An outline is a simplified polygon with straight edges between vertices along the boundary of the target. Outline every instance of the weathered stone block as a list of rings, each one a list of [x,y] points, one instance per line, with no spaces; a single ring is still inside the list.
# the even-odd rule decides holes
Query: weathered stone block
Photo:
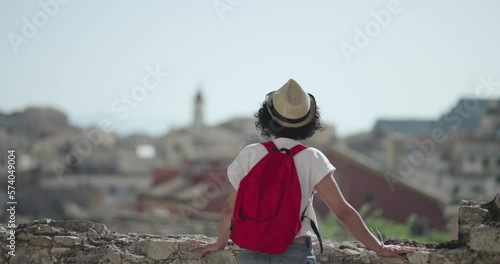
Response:
[[[122,263],[122,259],[119,253],[115,252],[116,251],[109,250],[101,259],[99,262],[100,263],[120,264]]]
[[[152,240],[147,243],[146,256],[152,259],[157,260],[162,260],[167,259],[177,251],[178,247],[178,243],[166,241],[158,240]]]
[[[89,221],[77,220],[70,220],[66,221],[53,221],[52,225],[56,227],[65,229],[70,230],[76,232],[85,232],[89,231],[89,229],[96,231],[96,233],[100,235],[101,236],[105,236],[110,234],[110,232],[106,225]]]
[[[30,239],[29,244],[35,246],[48,247],[52,246],[53,242],[51,238],[46,236],[34,236]]]
[[[470,240],[468,243],[469,247],[473,250],[479,251],[496,252],[500,253],[500,229],[488,226],[483,225],[470,230]]]
[[[24,232],[19,232],[16,237],[17,240],[28,241],[33,237],[33,234]]]
[[[5,228],[1,226],[0,227],[0,238],[1,240],[5,240],[9,235],[9,231]]]
[[[428,264],[429,262],[430,251],[418,251],[410,254],[408,254],[408,260],[411,262],[409,263],[418,264]]]
[[[50,250],[50,253],[55,256],[59,256],[64,254],[70,251],[72,249],[68,248],[60,247],[55,247]]]
[[[79,237],[73,236],[55,236],[53,239],[56,244],[63,246],[67,246],[69,247],[82,244],[81,243],[81,239]]]
[[[488,210],[480,208],[479,206],[464,206],[459,208],[459,223],[461,226],[466,225],[470,227],[475,227],[481,225],[484,221],[490,217]]]
[[[33,230],[30,232],[34,235],[48,236],[52,236],[61,232],[60,229],[54,227],[46,224],[41,224],[39,225],[33,226]]]
[[[20,264],[33,263],[34,261],[32,254],[33,252],[28,246],[28,245],[17,246],[16,249],[15,256],[11,257],[10,258],[8,263],[11,264]]]

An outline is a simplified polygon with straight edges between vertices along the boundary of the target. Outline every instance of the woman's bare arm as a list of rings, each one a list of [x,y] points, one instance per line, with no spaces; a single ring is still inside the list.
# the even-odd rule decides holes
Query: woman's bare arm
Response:
[[[400,255],[418,250],[419,249],[413,247],[393,246],[384,246],[369,230],[359,214],[344,198],[332,174],[329,174],[322,179],[315,187],[325,202],[343,225],[354,237],[368,248],[385,256],[392,256],[404,261],[406,260]]]
[[[197,245],[190,250],[195,250],[201,248],[203,249],[201,253],[201,257],[212,251],[216,251],[224,249],[229,239],[231,221],[233,213],[236,197],[237,192],[231,184],[229,187],[229,195],[225,203],[221,214],[219,226],[219,230],[217,242],[212,244],[207,244],[202,241],[190,241]]]

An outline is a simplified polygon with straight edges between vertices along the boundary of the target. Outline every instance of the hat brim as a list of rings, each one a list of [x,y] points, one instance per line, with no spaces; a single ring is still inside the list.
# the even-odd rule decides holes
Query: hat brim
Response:
[[[302,127],[308,124],[312,121],[316,114],[317,109],[315,100],[314,96],[308,93],[310,101],[310,108],[308,113],[304,117],[297,119],[290,119],[282,116],[274,109],[272,100],[275,90],[266,95],[266,104],[267,108],[273,119],[283,127],[292,128],[297,128]]]

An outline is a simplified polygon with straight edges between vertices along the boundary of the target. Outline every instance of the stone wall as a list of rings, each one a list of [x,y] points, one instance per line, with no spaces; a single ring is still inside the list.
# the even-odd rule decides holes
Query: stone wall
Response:
[[[201,261],[198,252],[189,252],[191,246],[189,240],[193,239],[210,241],[214,239],[199,235],[179,235],[161,236],[130,233],[124,234],[112,232],[103,224],[77,220],[65,221],[46,219],[42,219],[19,225],[16,230],[16,245],[15,256],[8,255],[9,235],[6,225],[0,226],[0,263],[24,264],[31,263],[185,263],[236,263],[240,250],[237,246],[229,245],[226,250],[210,254]],[[480,203],[469,201],[462,202],[459,214],[459,221],[460,231],[458,240],[440,244],[419,244],[409,240],[394,239],[386,243],[398,243],[403,242],[407,245],[419,246],[422,250],[408,255],[409,263],[428,264],[474,263],[489,264],[500,264],[500,196],[488,203]],[[326,241],[324,254],[317,254],[318,263],[380,264],[384,263],[401,263],[394,259],[379,257],[356,242],[342,242]],[[316,246],[315,252],[320,252]]]

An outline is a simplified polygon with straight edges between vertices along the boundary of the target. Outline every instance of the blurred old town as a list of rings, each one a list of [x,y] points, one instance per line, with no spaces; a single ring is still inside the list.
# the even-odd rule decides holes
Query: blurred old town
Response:
[[[18,220],[23,221],[47,217],[57,219],[84,219],[106,223],[111,229],[121,232],[168,234],[177,233],[201,233],[213,236],[217,231],[217,219],[227,194],[227,182],[226,168],[242,148],[248,144],[266,140],[255,129],[253,117],[231,119],[214,126],[204,123],[204,95],[199,91],[193,96],[192,125],[171,129],[160,136],[141,134],[122,136],[105,129],[105,123],[83,129],[70,124],[68,115],[52,107],[30,107],[13,113],[0,113],[0,142],[3,150],[16,145],[17,160]],[[383,209],[381,217],[402,224],[414,213],[418,232],[437,230],[456,236],[457,209],[461,199],[484,200],[492,197],[500,188],[500,100],[462,98],[444,114],[429,120],[399,119],[378,119],[369,131],[343,137],[336,135],[335,124],[325,124],[325,129],[304,143],[323,151],[337,168],[335,176],[347,200],[357,209],[365,205]],[[314,206],[322,219],[331,213],[316,195]],[[0,159],[0,171],[6,171],[4,154]],[[5,210],[1,210],[0,218],[5,219]]]

